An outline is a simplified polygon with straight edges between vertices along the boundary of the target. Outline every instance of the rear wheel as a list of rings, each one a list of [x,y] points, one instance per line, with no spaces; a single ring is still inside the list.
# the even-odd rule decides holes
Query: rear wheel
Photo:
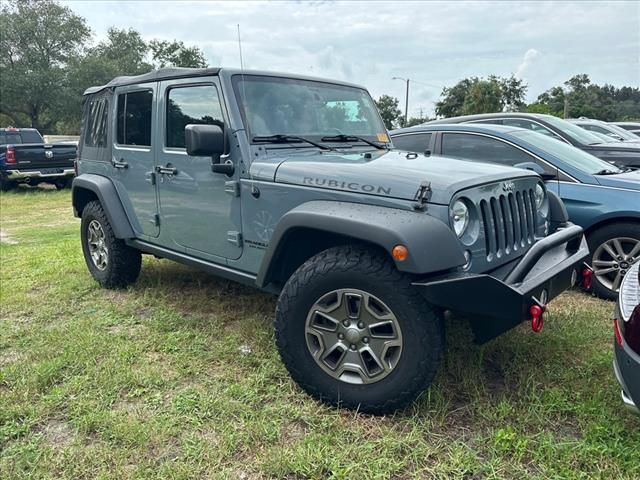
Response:
[[[329,249],[309,259],[289,279],[279,298],[276,311],[276,340],[282,359],[295,381],[311,395],[327,403],[377,414],[388,413],[408,405],[431,383],[439,367],[444,347],[442,316],[429,305],[411,284],[411,277],[397,271],[394,264],[385,255],[365,247],[346,246]]]
[[[611,224],[597,230],[589,235],[588,240],[591,256],[590,263],[594,271],[593,282],[593,291],[599,297],[612,300],[616,300],[621,281],[630,267],[635,261],[640,260],[640,224],[626,222]]]
[[[66,189],[71,187],[72,179],[65,177],[66,178],[62,178],[55,181],[54,184],[58,190]]]
[[[97,200],[88,203],[82,211],[81,232],[82,247],[85,260],[91,274],[100,285],[106,288],[115,288],[124,287],[136,281],[141,268],[141,253],[137,250],[126,245],[124,241],[115,237],[111,226],[101,205]]]

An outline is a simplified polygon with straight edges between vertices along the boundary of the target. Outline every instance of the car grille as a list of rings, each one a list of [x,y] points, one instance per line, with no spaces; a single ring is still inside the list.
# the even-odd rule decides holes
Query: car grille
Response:
[[[480,200],[480,208],[481,218],[484,226],[486,254],[488,262],[527,248],[534,243],[537,223],[534,192],[533,188],[526,188],[515,192],[511,192]]]

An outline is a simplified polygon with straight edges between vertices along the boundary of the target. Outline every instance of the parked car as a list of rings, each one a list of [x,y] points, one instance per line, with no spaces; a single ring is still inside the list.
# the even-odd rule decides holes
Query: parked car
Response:
[[[0,132],[0,188],[4,191],[9,190],[18,184],[23,183],[34,185],[44,182],[54,183],[58,188],[68,187],[74,175],[74,162],[77,157],[77,149],[76,145],[52,144],[46,144],[38,131],[30,128],[2,128]]]
[[[565,120],[550,115],[521,113],[507,113],[502,113],[471,115],[431,121],[427,124],[475,123],[494,124],[524,128],[555,138],[576,147],[617,166],[624,167],[640,168],[640,145],[617,142],[606,143],[603,138],[585,130]]]
[[[614,317],[614,346],[615,350],[614,369],[616,376],[622,388],[621,396],[624,404],[636,413],[640,413],[640,262],[636,262],[632,267],[622,283]]]
[[[223,69],[169,69],[134,77],[123,77],[86,91],[77,178],[73,181],[72,200],[75,214],[81,218],[81,245],[89,272],[103,287],[122,287],[135,281],[140,271],[142,252],[173,260],[279,295],[275,317],[275,337],[283,362],[302,388],[323,401],[374,413],[389,412],[406,405],[431,383],[440,365],[444,348],[443,310],[469,314],[477,341],[484,342],[527,320],[537,332],[541,330],[547,302],[580,280],[588,249],[581,227],[570,224],[561,203],[534,172],[503,166],[473,165],[463,161],[433,163],[414,153],[392,151],[386,129],[369,93],[357,85],[302,76]],[[513,203],[503,206],[518,227],[515,231],[493,222],[486,238],[479,209],[499,201],[506,192]],[[107,125],[95,132],[91,125]]]
[[[640,123],[638,122],[613,122],[613,124],[626,130],[640,137]]]
[[[583,151],[544,135],[520,128],[485,124],[433,124],[392,131],[391,136],[396,148],[418,152],[429,150],[433,155],[446,155],[447,159],[431,159],[430,162],[446,162],[450,158],[462,158],[476,161],[497,163],[533,169],[543,175],[548,189],[559,195],[566,205],[571,221],[583,227],[591,250],[589,262],[595,272],[592,288],[598,296],[615,300],[620,283],[628,268],[629,264],[640,257],[640,171],[624,171]]]
[[[631,142],[640,145],[640,138],[629,131],[622,128],[616,125],[598,120],[580,118],[578,119],[568,119],[568,121],[596,134],[602,134],[610,137],[616,140],[626,142]]]

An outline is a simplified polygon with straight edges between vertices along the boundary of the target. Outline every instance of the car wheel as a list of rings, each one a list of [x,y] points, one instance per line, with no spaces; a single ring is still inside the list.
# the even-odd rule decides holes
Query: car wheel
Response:
[[[0,179],[0,191],[6,192],[12,189],[16,186],[15,182],[4,179]]]
[[[116,238],[106,215],[101,205],[97,200],[88,203],[82,211],[81,232],[81,240],[84,257],[89,270],[96,281],[105,288],[117,288],[124,287],[136,281],[141,268],[141,253],[137,250],[126,245],[123,240]]]
[[[629,267],[636,261],[640,259],[640,224],[634,223],[624,223],[620,222],[603,227],[595,231],[588,236],[588,242],[591,255],[590,264],[594,270],[593,281],[593,292],[599,297],[612,300],[616,300],[620,284]]]
[[[345,246],[329,249],[309,259],[293,274],[284,287],[277,302],[275,328],[277,345],[283,361],[295,381],[312,396],[327,403],[376,414],[390,413],[409,404],[431,383],[440,365],[444,347],[444,327],[441,313],[428,304],[411,283],[412,277],[398,271],[392,261],[383,254],[365,247]]]
[[[72,187],[71,186],[71,180],[66,178],[63,179],[55,180],[54,184],[57,189],[61,190]]]

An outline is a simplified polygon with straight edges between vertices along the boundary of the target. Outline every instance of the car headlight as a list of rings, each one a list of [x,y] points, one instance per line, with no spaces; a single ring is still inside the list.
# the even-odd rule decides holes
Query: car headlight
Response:
[[[453,204],[450,209],[450,213],[451,221],[454,231],[459,238],[463,235],[469,224],[469,210],[467,206],[463,200],[456,200]]]
[[[536,186],[534,193],[534,196],[537,210],[541,210],[544,205],[545,195],[545,191],[543,187],[539,182]]]

